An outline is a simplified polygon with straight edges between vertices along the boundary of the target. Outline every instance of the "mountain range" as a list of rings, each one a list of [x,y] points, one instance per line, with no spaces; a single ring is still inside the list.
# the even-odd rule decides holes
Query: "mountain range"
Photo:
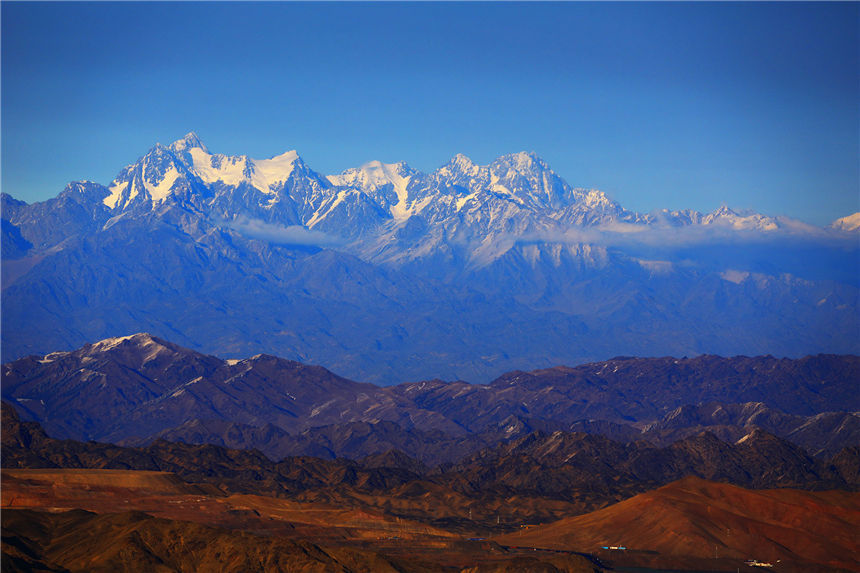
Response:
[[[596,571],[630,566],[658,570],[736,570],[751,558],[773,560],[782,571],[851,570],[856,566],[860,449],[857,445],[858,415],[843,408],[856,408],[859,357],[822,355],[793,360],[768,357],[618,358],[607,362],[505,374],[487,385],[431,381],[383,387],[344,379],[322,368],[265,355],[228,361],[186,349],[146,333],[91,343],[77,350],[23,358],[3,365],[2,419],[3,570],[139,570],[150,565],[159,570],[212,570],[489,571]],[[719,403],[712,398],[737,400],[760,395],[793,413],[784,413],[761,402]],[[113,445],[103,440],[156,432]],[[622,553],[599,548],[620,543],[631,546]],[[608,419],[578,418],[591,409]]]
[[[601,434],[624,443],[647,441],[655,448],[708,431],[731,444],[761,429],[791,441],[814,455],[832,455],[846,447],[860,444],[860,404],[855,385],[860,376],[860,356],[818,355],[795,360],[768,357],[624,358],[578,366],[506,373],[486,385],[431,380],[383,387],[339,377],[326,369],[266,355],[226,360],[195,352],[145,333],[91,343],[77,350],[24,358],[2,365],[2,394],[25,418],[40,422],[53,437],[142,445],[158,439],[241,448],[257,448],[275,460],[290,455],[359,458],[392,450],[406,451],[428,465],[454,461],[485,448],[540,432],[548,434],[559,431]]]
[[[172,472],[187,482],[216,485],[222,492],[271,495],[302,501],[315,501],[383,509],[413,520],[426,511],[439,521],[462,514],[462,507],[474,507],[473,518],[490,524],[507,500],[518,500],[507,509],[517,513],[516,520],[546,520],[590,511],[690,475],[752,488],[786,487],[813,490],[838,489],[856,491],[860,486],[860,447],[848,447],[828,458],[813,458],[791,443],[756,429],[735,444],[723,442],[705,431],[662,448],[643,442],[623,444],[605,437],[573,432],[535,432],[483,449],[452,463],[427,467],[403,452],[390,451],[356,460],[290,456],[275,462],[255,450],[237,450],[211,445],[196,445],[158,440],[144,447],[125,447],[102,443],[59,440],[48,436],[39,423],[22,421],[11,407],[3,406],[3,444],[4,468],[44,468],[134,470]],[[388,498],[400,499],[404,503],[398,511],[385,504]],[[380,501],[367,496],[384,496]]]
[[[721,208],[706,214],[685,210],[641,214],[627,210],[599,190],[571,187],[534,153],[514,153],[480,166],[460,154],[429,175],[405,165],[374,162],[327,177],[312,170],[294,150],[265,160],[211,153],[194,133],[167,146],[156,145],[106,186],[88,181],[71,183],[55,198],[31,205],[2,194],[3,283],[2,360],[78,347],[87,342],[145,331],[196,350],[232,359],[263,353],[325,365],[344,377],[385,384],[437,378],[486,382],[506,371],[580,363],[620,356],[860,353],[857,214],[844,217],[825,230],[786,218]]]

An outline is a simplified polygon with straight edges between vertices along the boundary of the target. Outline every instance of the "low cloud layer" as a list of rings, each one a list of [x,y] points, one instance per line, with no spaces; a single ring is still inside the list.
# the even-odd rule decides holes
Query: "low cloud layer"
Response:
[[[300,225],[286,226],[268,223],[262,220],[245,217],[239,217],[227,224],[227,226],[248,237],[278,244],[326,247],[335,247],[345,243],[342,238],[318,231],[308,229]]]
[[[654,226],[625,223],[613,223],[607,225],[591,227],[572,228],[555,232],[545,232],[514,238],[518,242],[546,242],[580,244],[584,243],[612,247],[632,247],[637,246],[678,248],[719,244],[816,244],[822,246],[853,248],[860,246],[860,233],[811,226],[800,223],[794,224],[785,224],[780,228],[772,230],[738,229],[723,224],[672,226]]]
[[[818,280],[832,280],[860,287],[860,233],[819,227],[803,228],[787,226],[767,231],[737,229],[724,225],[692,225],[679,227],[614,224],[601,227],[569,229],[555,233],[548,232],[518,237],[506,237],[510,242],[522,244],[558,243],[567,244],[588,244],[609,248],[645,261],[669,262],[680,267],[719,272],[728,269],[766,273],[775,275],[786,273],[799,277]]]

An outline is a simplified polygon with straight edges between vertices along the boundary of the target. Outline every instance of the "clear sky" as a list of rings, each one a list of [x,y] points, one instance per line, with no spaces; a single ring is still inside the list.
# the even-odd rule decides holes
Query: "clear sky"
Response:
[[[69,180],[88,179],[106,183],[158,141],[167,144],[194,129],[211,151],[265,158],[293,148],[317,171],[329,175],[374,159],[405,162],[422,171],[432,171],[460,152],[483,164],[502,154],[524,150],[539,153],[569,184],[602,189],[627,208],[645,212],[664,207],[710,211],[723,204],[822,224],[860,209],[860,3],[273,3],[2,3],[2,8],[2,189],[29,202],[55,196]]]

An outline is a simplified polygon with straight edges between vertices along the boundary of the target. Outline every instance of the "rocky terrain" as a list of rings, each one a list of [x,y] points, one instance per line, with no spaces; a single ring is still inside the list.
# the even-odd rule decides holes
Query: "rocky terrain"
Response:
[[[349,380],[322,368],[266,355],[227,360],[195,352],[146,333],[99,341],[73,351],[26,357],[3,365],[2,447],[3,569],[13,571],[153,570],[438,571],[600,571],[626,568],[729,571],[745,567],[747,559],[778,560],[774,570],[793,572],[822,567],[835,571],[855,569],[857,510],[860,470],[855,389],[860,363],[855,356],[818,355],[795,360],[768,357],[618,358],[601,363],[506,374],[484,386],[436,380],[383,387]],[[630,550],[601,550],[605,544],[631,544]],[[802,536],[807,523],[815,523],[821,534]]]
[[[859,401],[855,384],[860,377],[860,359],[854,356],[819,355],[793,360],[769,357],[617,358],[606,362],[528,372],[510,372],[486,385],[436,380],[385,387],[351,381],[320,367],[264,355],[238,360],[225,360],[186,349],[145,333],[88,344],[75,351],[28,357],[2,365],[2,392],[26,418],[42,422],[49,433],[55,437],[140,444],[162,436],[174,440],[261,449],[274,458],[301,453],[325,457],[356,457],[398,449],[409,451],[426,463],[453,461],[459,455],[535,431],[575,430],[606,434],[622,441],[649,440],[659,445],[706,430],[735,442],[756,427],[787,438],[815,453],[832,454],[846,446],[857,445]]]
[[[757,429],[736,444],[728,444],[705,432],[660,449],[646,442],[620,443],[601,436],[557,431],[551,434],[536,432],[466,457],[456,463],[431,468],[401,452],[392,451],[358,460],[288,457],[276,462],[255,450],[236,450],[210,445],[193,445],[159,440],[146,447],[131,448],[93,442],[86,443],[50,438],[36,422],[22,422],[9,407],[4,408],[3,437],[4,468],[75,468],[168,471],[189,482],[212,484],[229,493],[257,493],[300,500],[321,500],[384,509],[404,517],[437,520],[462,519],[464,510],[472,509],[473,519],[489,526],[505,507],[507,523],[558,518],[566,512],[585,512],[690,475],[755,488],[779,487],[856,490],[859,486],[860,448],[846,448],[829,459],[813,458],[798,447]],[[387,505],[397,499],[397,506]]]
[[[857,541],[851,533],[860,519],[857,496],[860,450],[847,449],[829,461],[816,461],[777,437],[755,434],[733,447],[707,434],[660,449],[642,444],[626,445],[586,434],[537,433],[465,459],[458,464],[430,469],[402,453],[390,452],[356,461],[290,457],[276,463],[257,452],[159,441],[143,449],[49,438],[35,422],[21,422],[10,408],[4,408],[2,443],[3,568],[11,571],[50,570],[195,570],[386,571],[596,571],[619,566],[671,567],[683,570],[732,570],[751,558],[780,560],[777,571],[800,571],[822,566],[834,571],[855,569]],[[781,487],[775,490],[750,490],[689,476],[694,475],[757,487]],[[600,549],[602,545],[625,543],[631,549],[622,555]],[[807,524],[815,522],[815,536],[806,531]],[[718,558],[710,559],[711,547],[717,547]],[[816,490],[785,489],[789,485]]]

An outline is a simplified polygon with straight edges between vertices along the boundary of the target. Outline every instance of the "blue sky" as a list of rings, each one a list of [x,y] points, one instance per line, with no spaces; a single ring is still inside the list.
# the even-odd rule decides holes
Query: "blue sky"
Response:
[[[2,7],[2,190],[29,202],[55,196],[69,180],[88,179],[106,183],[156,142],[168,143],[194,129],[212,152],[268,157],[293,148],[316,170],[327,175],[375,159],[390,162],[404,160],[417,169],[430,172],[459,152],[482,164],[510,151],[535,151],[572,185],[600,188],[629,209],[690,208],[709,212],[722,204],[824,224],[860,209],[860,38],[860,3],[273,3],[4,3]]]

